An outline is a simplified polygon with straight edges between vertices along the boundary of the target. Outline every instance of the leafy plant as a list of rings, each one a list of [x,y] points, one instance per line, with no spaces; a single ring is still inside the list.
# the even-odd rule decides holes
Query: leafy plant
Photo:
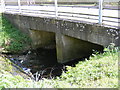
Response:
[[[63,72],[61,76],[54,79],[47,79],[43,78],[37,82],[30,79],[24,79],[23,77],[16,75],[18,76],[14,76],[11,74],[10,73],[11,64],[9,60],[4,57],[1,57],[0,55],[0,89],[5,88],[118,88],[118,53],[119,49],[118,48],[114,48],[112,51],[107,48],[105,50],[106,52],[102,54],[99,54],[95,55],[95,54],[90,57],[90,60],[80,61],[79,62],[75,67],[67,66],[66,66],[68,71],[67,72]]]
[[[82,61],[80,61],[77,65],[76,63],[76,67],[67,66],[67,70],[68,70],[67,72],[62,74],[61,79],[63,81],[65,81],[73,85],[78,85],[80,87],[93,87],[91,88],[96,87],[94,88],[99,87],[97,88],[101,87],[105,87],[103,88],[110,87],[114,88],[118,87],[118,50],[116,47],[115,49],[111,51],[108,49],[107,49],[108,51],[102,54],[96,55],[94,53],[94,55],[90,57],[90,60]]]
[[[13,25],[9,23],[11,22],[8,22],[4,17],[3,18],[1,14],[0,16],[0,50],[2,47],[2,51],[1,51],[2,53],[4,49],[4,51],[12,52],[16,52],[14,53],[18,52],[23,51],[21,50],[28,48],[26,47],[30,46],[31,41],[29,37],[26,35],[20,32],[19,30],[12,26]]]

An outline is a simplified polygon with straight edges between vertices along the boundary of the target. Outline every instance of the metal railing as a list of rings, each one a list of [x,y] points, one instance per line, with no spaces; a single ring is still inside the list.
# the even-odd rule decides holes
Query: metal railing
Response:
[[[102,24],[102,16],[103,4],[103,0],[99,0],[99,24]]]
[[[100,0],[98,1],[98,5],[96,6],[90,7],[86,7],[84,6],[85,7],[80,6],[82,7],[77,6],[79,7],[72,5],[74,6],[70,5],[59,5],[58,0],[53,0],[52,3],[54,4],[49,4],[48,6],[46,2],[44,6],[43,4],[39,5],[35,4],[36,5],[23,5],[24,2],[20,2],[22,1],[20,0],[17,1],[17,5],[13,6],[14,5],[10,6],[12,5],[6,5],[5,1],[3,0],[1,0],[2,13],[3,12],[7,12],[25,14],[36,15],[52,17],[59,18],[81,21],[85,21],[95,23],[97,23],[101,25],[101,24],[105,24],[109,26],[113,26],[118,27],[119,22],[120,18],[118,16],[118,11],[119,11],[117,7],[116,9],[110,8],[111,9],[107,8],[108,9],[103,8],[103,1],[105,0]]]

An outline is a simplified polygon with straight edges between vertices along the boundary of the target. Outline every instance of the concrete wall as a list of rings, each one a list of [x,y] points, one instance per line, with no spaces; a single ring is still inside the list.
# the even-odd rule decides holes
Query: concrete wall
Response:
[[[77,39],[66,35],[62,35],[62,36],[60,35],[56,35],[56,40],[57,46],[56,44],[57,48],[56,46],[57,52],[57,57],[58,61],[64,63],[62,62],[66,62],[72,60],[81,58],[89,56],[93,53],[93,50],[102,51],[103,49],[103,47],[99,45],[84,41],[84,40]]]
[[[55,46],[55,42],[56,44],[55,39],[55,33],[47,32],[36,30],[30,30],[29,33],[30,31],[30,36],[33,42],[33,44],[32,44],[34,48],[54,48]]]
[[[91,54],[93,49],[96,50],[102,50],[104,45],[104,47],[105,47],[109,45],[110,43],[114,43],[117,45],[115,46],[120,46],[120,37],[119,39],[120,30],[118,29],[109,28],[104,26],[100,26],[100,25],[83,22],[78,22],[67,20],[63,20],[61,19],[57,20],[53,18],[47,18],[31,16],[25,16],[14,14],[15,15],[9,14],[4,14],[4,15],[9,21],[23,32],[26,33],[32,38],[34,47],[50,47],[56,45],[57,55],[58,62],[62,63],[78,58],[84,57]]]

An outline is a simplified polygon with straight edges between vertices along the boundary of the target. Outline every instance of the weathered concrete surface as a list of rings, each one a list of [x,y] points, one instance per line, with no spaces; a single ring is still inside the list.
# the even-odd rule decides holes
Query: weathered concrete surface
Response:
[[[30,35],[33,42],[32,46],[33,44],[33,47],[38,48],[45,48],[54,47],[55,45],[55,33],[47,32],[35,30],[30,30]]]
[[[119,39],[120,30],[97,25],[98,24],[91,24],[89,23],[64,20],[57,19],[51,18],[35,17],[29,16],[25,16],[14,14],[15,15],[9,14],[4,14],[5,17],[18,28],[22,31],[30,35],[33,40],[34,44],[32,45],[41,47],[45,46],[49,47],[49,45],[55,45],[56,43],[57,56],[58,62],[62,63],[76,58],[80,58],[83,57],[88,54],[89,55],[92,51],[92,49],[99,50],[103,49],[102,45],[103,46],[105,47],[107,46],[111,43],[115,43],[117,45],[115,46],[120,46],[120,37]],[[31,33],[33,34],[30,34]]]
[[[66,62],[70,60],[77,59],[89,56],[90,55],[93,53],[93,50],[102,51],[103,49],[103,47],[99,45],[98,45],[88,42],[78,39],[64,35],[60,36],[62,37],[56,37],[60,39],[56,39],[57,41],[57,58],[59,62]]]

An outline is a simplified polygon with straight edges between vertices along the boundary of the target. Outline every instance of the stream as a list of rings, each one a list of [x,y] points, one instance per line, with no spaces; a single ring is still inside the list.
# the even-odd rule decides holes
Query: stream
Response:
[[[66,72],[66,65],[72,66],[73,67],[80,61],[84,61],[86,57],[87,59],[89,56],[79,59],[76,59],[72,61],[62,64],[61,64],[57,62],[56,49],[49,49],[37,48],[39,49],[30,50],[20,54],[15,54],[17,55],[13,54],[14,55],[10,54],[7,54],[6,57],[13,63],[15,68],[16,68],[20,71],[24,73],[28,76],[36,81],[38,81],[43,78],[46,78],[51,79],[61,75],[63,71]],[[15,73],[17,72],[15,71],[14,71]]]
[[[61,64],[60,64],[57,62],[56,49],[46,49],[38,48],[40,49],[30,50],[21,54],[17,54],[15,55],[9,54],[5,56],[8,58],[13,64],[14,62],[14,67],[18,68],[20,70],[36,81],[37,81],[43,78],[49,78],[49,79],[53,78],[57,76],[60,76],[62,73],[62,71],[65,71],[65,65]]]

